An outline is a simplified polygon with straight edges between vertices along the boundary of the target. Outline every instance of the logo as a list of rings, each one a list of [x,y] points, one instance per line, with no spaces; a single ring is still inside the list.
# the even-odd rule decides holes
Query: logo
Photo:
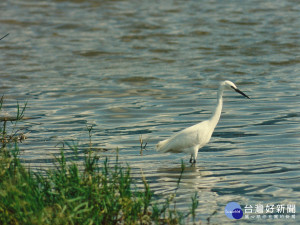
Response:
[[[225,215],[230,219],[241,219],[243,216],[243,212],[240,205],[238,203],[234,202],[230,202],[226,205],[225,210]]]

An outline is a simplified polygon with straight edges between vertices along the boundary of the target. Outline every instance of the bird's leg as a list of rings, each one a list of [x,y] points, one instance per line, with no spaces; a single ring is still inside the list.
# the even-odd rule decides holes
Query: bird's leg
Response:
[[[194,151],[191,155],[190,162],[192,165],[196,163],[196,160],[198,152],[198,146],[195,146],[194,149]]]
[[[195,164],[196,162],[196,161],[192,155],[191,156],[190,161],[188,161],[192,164]]]
[[[196,165],[196,160],[192,158],[190,160],[191,165],[190,163],[191,167],[195,167]]]

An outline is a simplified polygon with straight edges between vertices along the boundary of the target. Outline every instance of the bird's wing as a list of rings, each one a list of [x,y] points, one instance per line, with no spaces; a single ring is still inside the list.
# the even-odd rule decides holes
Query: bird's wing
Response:
[[[171,137],[168,139],[162,141],[157,144],[157,150],[163,152],[173,152],[175,153],[184,152],[184,149],[190,148],[197,145],[201,146],[201,137],[206,126],[205,121],[204,122],[194,125],[183,130],[175,134]]]

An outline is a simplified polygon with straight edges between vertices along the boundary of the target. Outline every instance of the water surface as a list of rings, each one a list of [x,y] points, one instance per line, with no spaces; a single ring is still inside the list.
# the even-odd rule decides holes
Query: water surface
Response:
[[[26,116],[33,118],[21,124],[28,137],[25,143],[21,144],[22,156],[33,168],[49,168],[54,153],[58,153],[63,141],[85,144],[89,142],[86,127],[93,125],[93,147],[109,149],[103,154],[114,156],[118,147],[120,159],[132,167],[133,176],[139,178],[142,170],[156,195],[168,196],[176,189],[182,158],[186,166],[180,187],[177,192],[177,207],[185,210],[189,208],[191,195],[198,191],[200,205],[196,216],[205,222],[206,218],[216,210],[217,214],[210,220],[215,223],[224,224],[233,222],[224,216],[224,206],[232,200],[242,205],[296,203],[300,196],[299,181],[300,144],[299,117],[300,58],[299,54],[300,8],[297,1],[199,1],[139,1],[129,0],[119,1],[71,0],[59,1],[14,0],[1,2],[0,35],[11,34],[0,42],[1,94],[5,94],[6,114],[13,114],[17,100],[21,103],[28,101]],[[252,99],[246,99],[229,90],[225,92],[223,113],[209,145],[200,150],[196,167],[189,167],[189,156],[182,154],[162,154],[155,152],[155,143],[186,127],[207,119],[214,109],[219,81],[231,80]],[[297,212],[296,219],[264,219],[263,223],[296,224],[300,219]],[[140,156],[139,138],[141,134],[147,144],[146,151]],[[241,224],[262,222],[252,219],[242,219]]]

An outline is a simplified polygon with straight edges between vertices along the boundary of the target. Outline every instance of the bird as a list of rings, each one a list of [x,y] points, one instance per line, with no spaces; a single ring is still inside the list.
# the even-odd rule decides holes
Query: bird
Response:
[[[156,151],[166,153],[166,152],[177,153],[186,153],[191,154],[190,163],[195,165],[199,149],[206,145],[209,142],[215,128],[220,118],[223,104],[223,93],[226,88],[232,89],[246,98],[250,99],[251,98],[237,88],[237,86],[232,82],[228,80],[224,81],[220,82],[219,87],[217,94],[217,104],[215,109],[210,118],[194,125],[184,129],[176,133],[169,138],[165,140],[160,141],[156,146]]]

